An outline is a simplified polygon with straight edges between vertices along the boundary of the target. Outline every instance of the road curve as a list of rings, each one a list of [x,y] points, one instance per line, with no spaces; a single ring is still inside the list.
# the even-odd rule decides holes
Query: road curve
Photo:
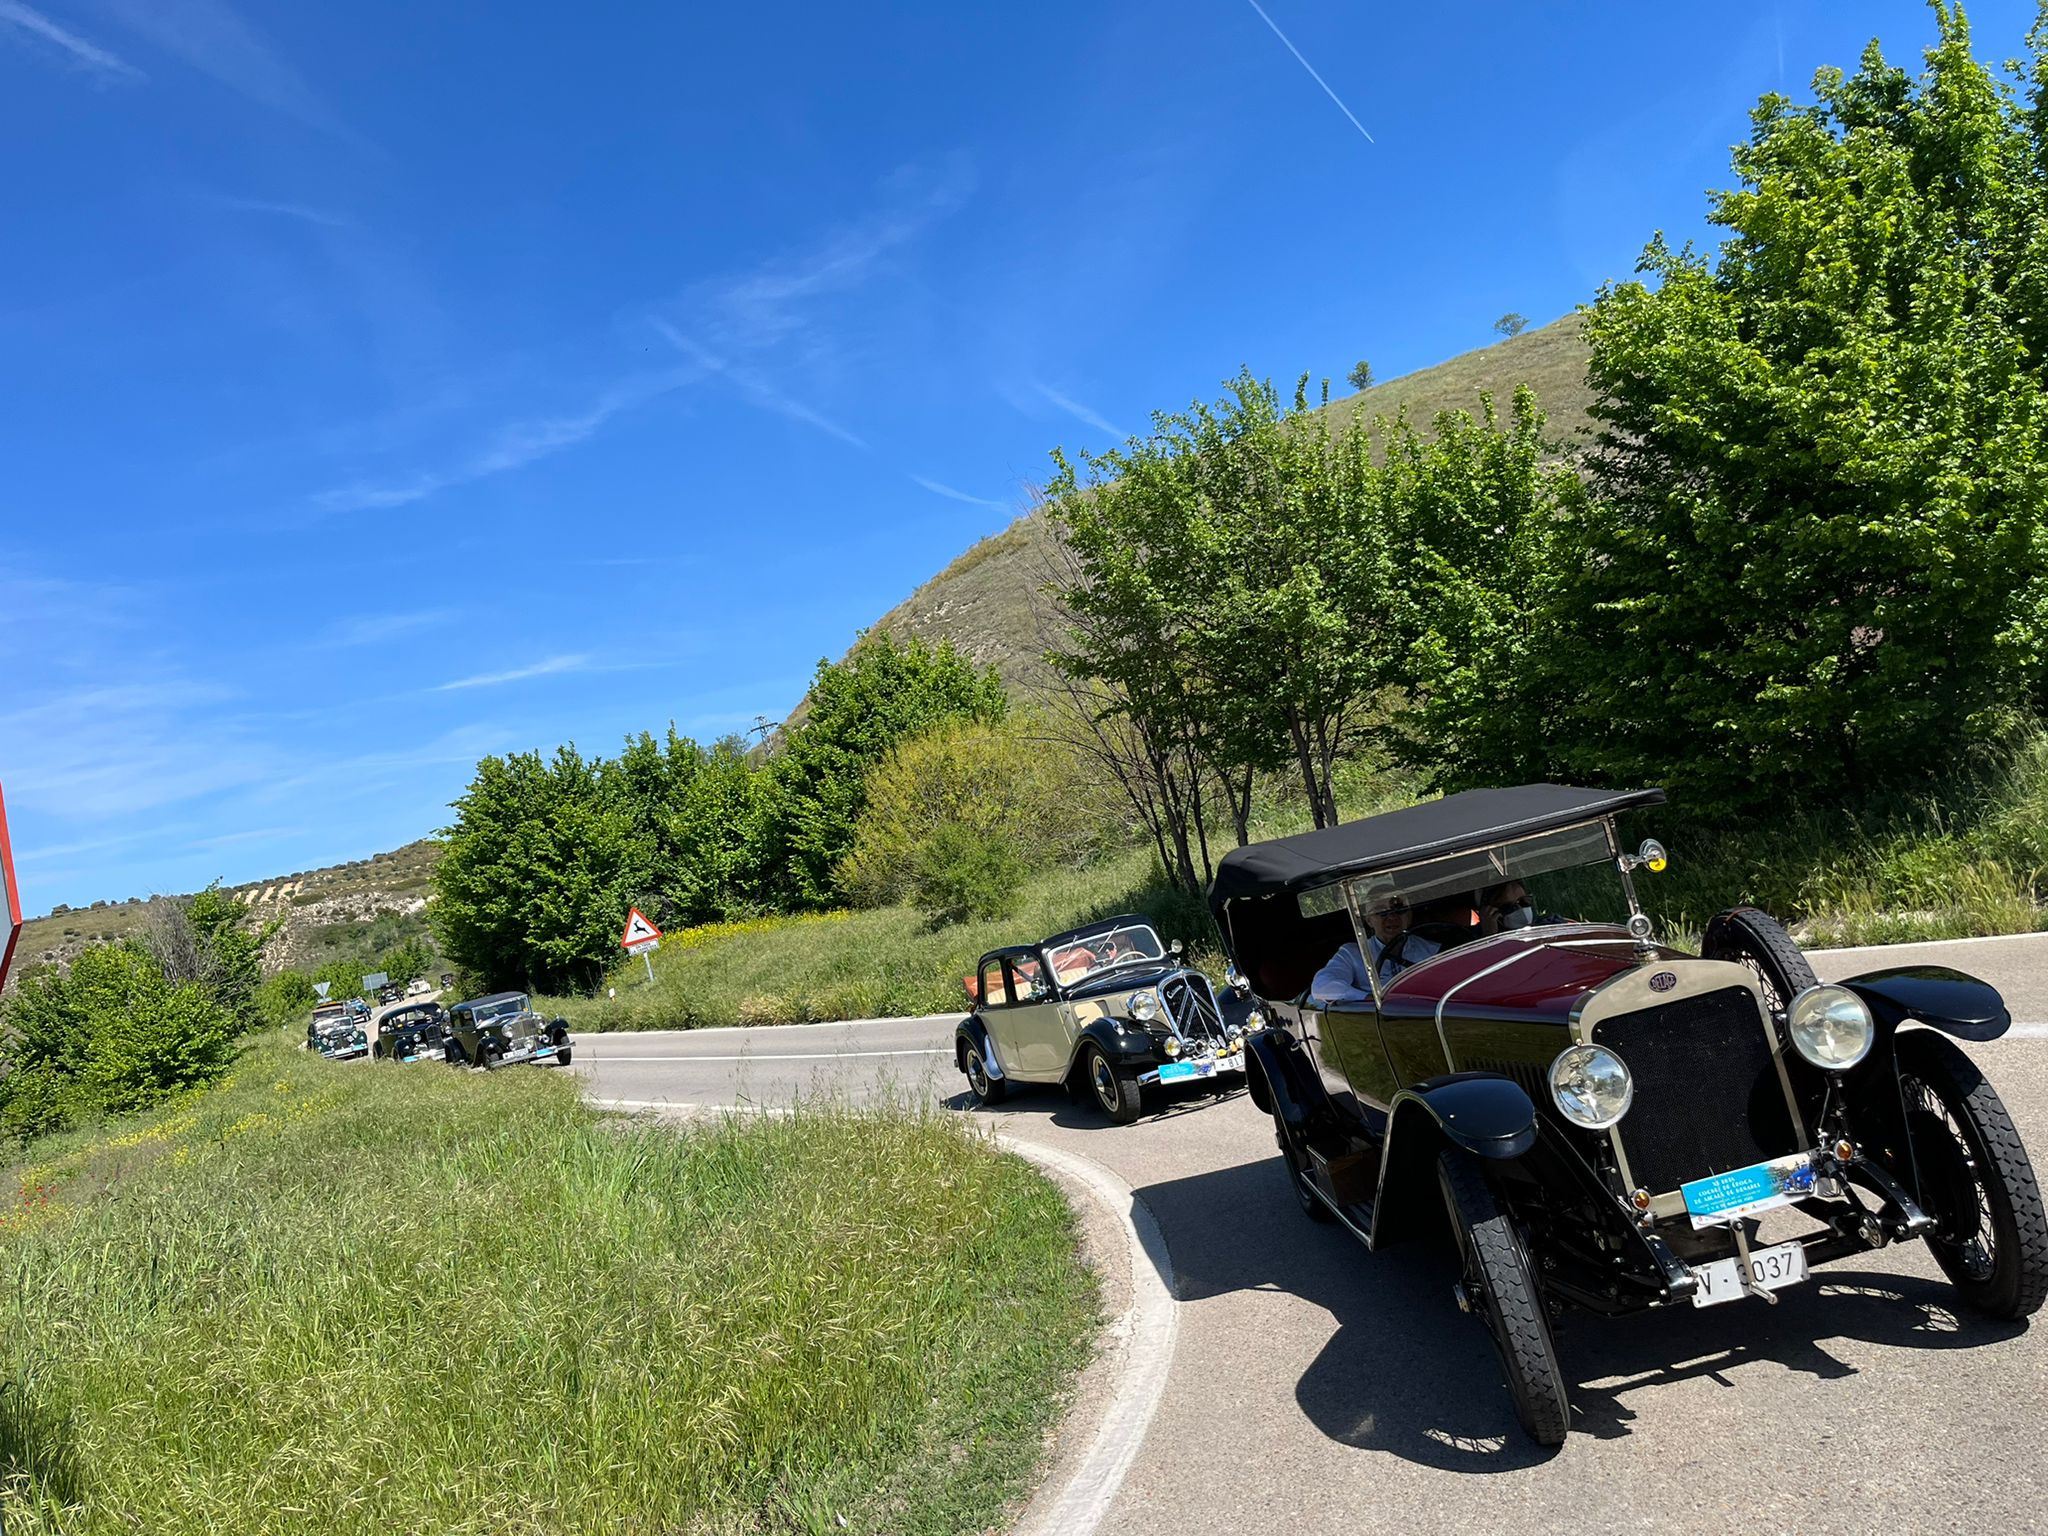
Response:
[[[2033,1530],[2048,1525],[2048,1467],[2036,1451],[2039,1405],[2048,1399],[2048,1321],[2022,1330],[1951,1312],[1949,1288],[1919,1245],[1828,1266],[1772,1307],[1753,1303],[1608,1321],[1573,1314],[1559,1331],[1559,1351],[1574,1386],[1575,1434],[1561,1454],[1539,1452],[1517,1433],[1484,1333],[1454,1310],[1446,1263],[1412,1248],[1369,1255],[1346,1235],[1306,1221],[1291,1202],[1267,1122],[1239,1092],[1185,1091],[1130,1127],[1114,1128],[1052,1091],[1029,1091],[982,1115],[1009,1136],[1097,1162],[1130,1185],[1163,1234],[1179,1319],[1165,1392],[1102,1528],[1134,1536],[1274,1529],[1288,1532],[1738,1529],[1914,1532],[1972,1527]],[[971,1112],[949,1052],[952,1017],[857,1024],[579,1037],[575,1068],[593,1097],[700,1106],[782,1103],[799,1094],[935,1102]],[[1828,980],[1894,964],[1949,964],[1999,984],[2026,1030],[1971,1050],[2001,1093],[2042,1169],[2048,1173],[2048,936],[1814,954],[1815,969]]]

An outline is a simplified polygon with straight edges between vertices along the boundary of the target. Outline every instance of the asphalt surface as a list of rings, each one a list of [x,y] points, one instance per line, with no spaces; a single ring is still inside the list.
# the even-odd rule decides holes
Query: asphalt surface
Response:
[[[1448,1260],[1416,1247],[1369,1253],[1342,1231],[1306,1221],[1289,1193],[1269,1125],[1239,1089],[1180,1089],[1135,1125],[1118,1129],[1052,1090],[1019,1091],[996,1112],[974,1110],[950,1058],[951,1018],[757,1029],[580,1037],[575,1064],[592,1096],[679,1105],[784,1104],[797,1095],[937,1102],[997,1123],[1007,1134],[1096,1161],[1127,1180],[1164,1234],[1180,1318],[1166,1393],[1104,1529],[1127,1533],[1571,1530],[1917,1531],[2048,1529],[2048,1469],[2036,1447],[2048,1383],[2048,1318],[2025,1329],[1951,1311],[1951,1289],[1917,1243],[1826,1266],[1771,1307],[1754,1301],[1611,1321],[1573,1314],[1556,1338],[1572,1391],[1575,1432],[1562,1452],[1539,1451],[1518,1433],[1483,1329],[1454,1309]],[[2048,1176],[2048,936],[1812,956],[1828,980],[1897,964],[1947,963],[1999,985],[2022,1027],[2002,1041],[1968,1047],[2004,1098],[2044,1174]]]

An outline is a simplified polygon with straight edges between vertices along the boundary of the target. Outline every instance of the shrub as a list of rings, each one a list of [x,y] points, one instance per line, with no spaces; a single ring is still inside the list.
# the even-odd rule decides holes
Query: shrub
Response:
[[[1008,833],[985,834],[964,823],[952,822],[938,826],[917,850],[911,876],[913,905],[936,925],[1004,917],[1015,911],[1026,866]]]

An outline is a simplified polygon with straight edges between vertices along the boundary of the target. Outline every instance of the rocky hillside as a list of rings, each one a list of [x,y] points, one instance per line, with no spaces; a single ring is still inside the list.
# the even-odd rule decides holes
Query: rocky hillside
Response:
[[[1046,579],[1053,547],[1046,518],[1035,511],[973,546],[876,622],[879,630],[902,637],[921,636],[933,642],[945,640],[979,663],[993,665],[1013,691],[1029,689],[1039,678],[1045,642],[1033,601]],[[1574,313],[1543,327],[1331,402],[1327,409],[1335,422],[1347,423],[1359,414],[1392,419],[1405,412],[1410,420],[1426,424],[1443,410],[1479,410],[1482,393],[1504,403],[1521,383],[1534,387],[1554,434],[1565,443],[1582,440],[1591,428],[1585,373],[1586,349],[1579,317]]]

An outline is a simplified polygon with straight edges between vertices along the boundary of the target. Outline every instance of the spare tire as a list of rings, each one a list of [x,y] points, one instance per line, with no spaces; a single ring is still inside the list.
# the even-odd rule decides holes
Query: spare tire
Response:
[[[1819,981],[1808,961],[1784,927],[1771,916],[1753,907],[1737,907],[1721,912],[1708,923],[1701,942],[1701,958],[1732,961],[1749,967],[1762,980],[1767,1002],[1776,1018],[1782,1021],[1791,998]]]

